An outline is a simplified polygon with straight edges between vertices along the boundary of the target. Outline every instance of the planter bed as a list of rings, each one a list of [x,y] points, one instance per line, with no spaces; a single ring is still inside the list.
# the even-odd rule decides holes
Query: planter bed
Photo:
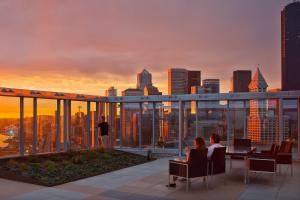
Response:
[[[53,186],[89,177],[102,174],[113,171],[132,166],[144,163],[149,161],[147,157],[117,150],[110,150],[97,149],[93,150],[77,151],[72,151],[60,153],[55,153],[39,155],[35,155],[13,158],[0,159],[0,177],[3,178],[35,184],[46,186]]]

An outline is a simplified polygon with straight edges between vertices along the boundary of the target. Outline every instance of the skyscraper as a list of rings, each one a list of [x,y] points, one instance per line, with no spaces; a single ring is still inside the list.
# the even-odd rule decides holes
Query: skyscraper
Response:
[[[187,87],[188,93],[191,94],[191,87],[194,86],[201,86],[201,72],[199,71],[188,71],[188,81],[187,85],[188,83]]]
[[[113,87],[109,87],[105,92],[105,96],[117,96],[117,89],[112,86]]]
[[[220,80],[218,79],[205,79],[204,78],[203,83],[202,85],[206,92],[207,93],[219,93],[220,91]]]
[[[145,68],[142,72],[137,74],[137,88],[143,90],[144,90],[144,87],[147,86],[152,86],[152,77],[151,73],[149,73]]]
[[[300,2],[297,1],[287,5],[281,13],[281,43],[282,73],[282,90],[300,90],[300,81],[299,77],[300,71]]]
[[[169,95],[178,94],[187,94],[191,93],[191,87],[194,86],[200,86],[201,84],[201,72],[199,71],[191,71],[186,69],[180,68],[169,68],[168,71],[168,93]]]
[[[168,71],[168,93],[169,95],[180,94],[187,94],[188,92],[187,88],[188,82],[188,72],[186,69],[178,68],[169,68]]]
[[[237,70],[233,72],[232,87],[232,92],[249,92],[249,90],[248,85],[250,84],[252,76],[252,74],[251,70]]]
[[[262,143],[270,143],[279,142],[279,117],[283,117],[283,133],[285,140],[288,136],[289,128],[289,121],[288,117],[284,115],[280,116],[274,114],[272,115],[268,113],[267,99],[263,99],[259,100],[257,99],[255,100],[250,100],[250,113],[248,117],[247,129],[248,131],[248,138],[255,142]],[[266,92],[268,87],[267,83],[264,78],[259,69],[258,68],[249,86],[249,92]]]

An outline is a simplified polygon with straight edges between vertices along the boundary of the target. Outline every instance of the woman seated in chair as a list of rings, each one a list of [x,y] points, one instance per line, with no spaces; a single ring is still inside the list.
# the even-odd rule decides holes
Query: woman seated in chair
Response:
[[[187,148],[186,153],[186,162],[190,163],[192,160],[196,160],[198,159],[197,156],[199,155],[199,151],[207,150],[204,139],[200,137],[198,137],[194,139],[194,144],[195,148],[193,149],[191,149]],[[178,178],[174,176],[173,177],[173,184],[172,182],[169,186],[168,184],[167,187],[176,187],[176,181]],[[181,181],[185,181],[187,179],[183,178],[179,180]]]

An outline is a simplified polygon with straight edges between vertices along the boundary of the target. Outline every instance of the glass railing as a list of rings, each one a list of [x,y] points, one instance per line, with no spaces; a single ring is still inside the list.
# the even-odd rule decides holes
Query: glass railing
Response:
[[[294,152],[299,155],[298,149],[300,124],[298,118],[300,111],[299,105],[300,91],[269,93],[241,93],[237,94],[231,93],[202,95],[146,96],[105,97],[86,95],[0,88],[0,157],[18,156],[23,155],[95,148],[99,147],[99,133],[98,124],[101,120],[101,116],[105,116],[106,120],[109,124],[109,146],[123,148],[147,148],[165,150],[173,149],[183,153],[185,147],[193,145],[193,138],[203,136],[208,146],[210,133],[217,133],[225,145],[232,145],[234,138],[249,138],[260,149],[269,148],[274,142],[279,144],[284,140],[290,140],[294,142]]]

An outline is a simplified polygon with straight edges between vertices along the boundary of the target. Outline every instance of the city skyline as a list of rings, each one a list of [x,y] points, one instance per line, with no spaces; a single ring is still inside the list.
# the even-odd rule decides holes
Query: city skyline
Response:
[[[221,92],[228,92],[230,88],[230,80],[233,71],[246,69],[255,70],[259,63],[271,88],[280,88],[281,67],[280,54],[280,14],[286,4],[292,1],[252,1],[242,2],[235,0],[231,0],[226,4],[220,6],[218,1],[192,1],[188,3],[181,1],[173,1],[168,3],[159,1],[127,1],[123,3],[119,3],[108,1],[72,2],[72,7],[69,2],[46,1],[42,3],[34,1],[25,5],[20,2],[2,1],[0,5],[2,19],[0,23],[5,29],[0,35],[1,46],[0,51],[1,59],[0,68],[2,72],[0,86],[7,87],[104,95],[105,90],[111,86],[115,86],[119,93],[125,89],[134,87],[136,74],[144,68],[148,69],[153,74],[153,82],[163,93],[167,95],[167,71],[168,67],[183,68],[201,71],[203,79],[217,78],[221,79]]]

